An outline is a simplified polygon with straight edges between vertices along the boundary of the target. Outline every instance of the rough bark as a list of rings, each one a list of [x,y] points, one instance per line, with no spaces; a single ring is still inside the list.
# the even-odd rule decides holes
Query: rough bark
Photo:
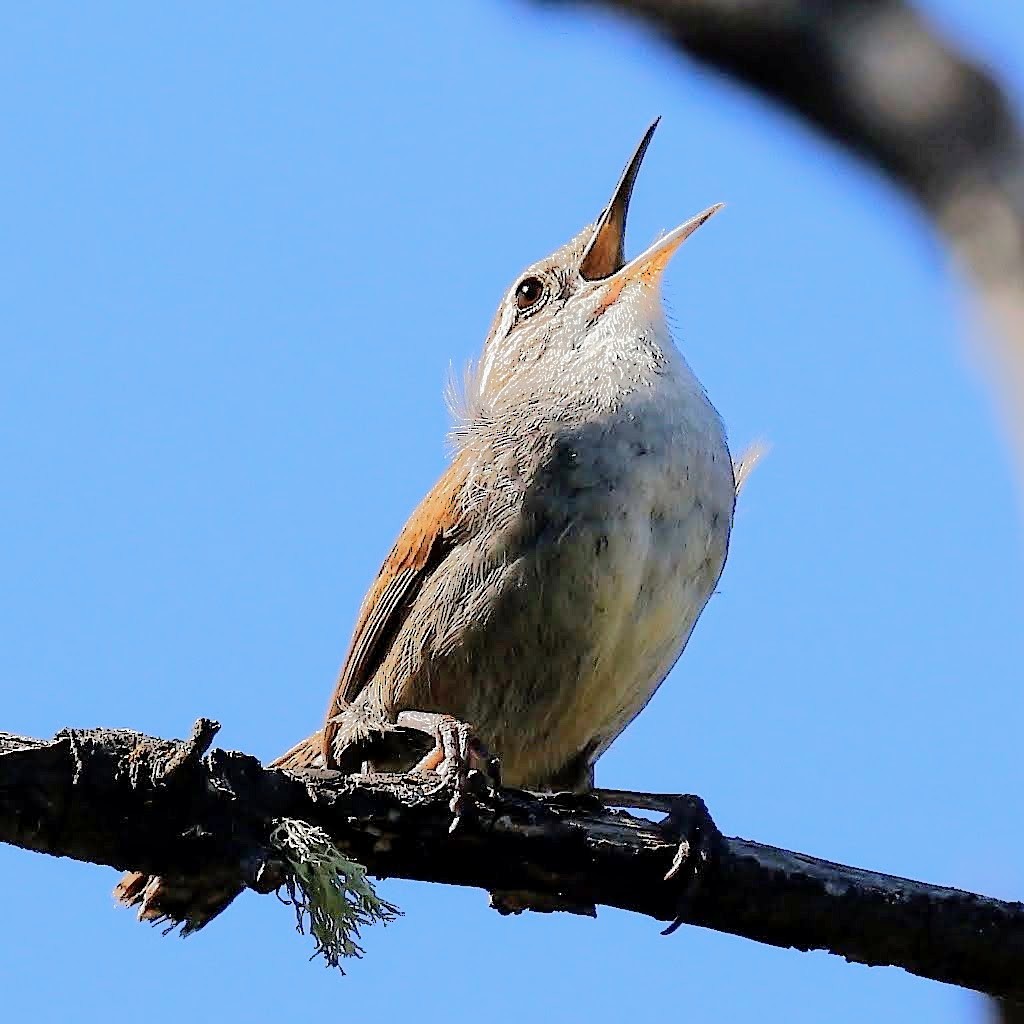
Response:
[[[228,879],[265,893],[282,882],[282,871],[267,843],[274,819],[297,818],[325,829],[344,853],[366,865],[372,874],[502,890],[502,905],[593,914],[594,905],[614,906],[666,922],[676,917],[682,881],[664,881],[677,847],[673,835],[659,824],[599,805],[594,799],[564,795],[544,796],[478,786],[459,828],[450,834],[449,794],[425,776],[345,776],[329,772],[288,773],[266,768],[249,755],[215,749],[205,754],[218,725],[200,719],[189,741],[165,741],[122,730],[65,730],[48,742],[0,733],[0,840],[31,850],[115,867],[185,877]],[[900,966],[922,976],[1013,999],[1024,998],[1024,905],[841,865],[716,832],[697,798],[681,798],[681,831],[695,847],[695,826],[703,825],[710,855],[687,904],[687,922],[783,947],[827,950],[864,964]]]

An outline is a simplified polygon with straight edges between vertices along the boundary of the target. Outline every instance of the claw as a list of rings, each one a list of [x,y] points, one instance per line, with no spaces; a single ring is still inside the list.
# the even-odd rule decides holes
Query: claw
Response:
[[[664,877],[666,881],[682,879],[682,890],[673,921],[662,931],[662,935],[670,935],[689,918],[698,892],[720,844],[721,836],[703,801],[696,796],[679,796],[665,818],[659,823],[661,827],[672,832],[678,843],[672,862]]]
[[[658,825],[678,841],[670,866],[663,877],[667,881],[681,880],[682,888],[673,921],[662,932],[663,936],[671,934],[689,919],[698,892],[717,854],[722,837],[702,799],[691,795],[646,794],[627,791],[597,789],[594,794],[607,806],[663,811],[667,814]]]
[[[442,786],[450,788],[452,795],[449,805],[453,816],[448,832],[454,832],[461,822],[466,809],[466,796],[475,778],[485,776],[498,785],[498,763],[496,758],[492,758],[474,734],[471,726],[448,715],[414,711],[400,713],[396,723],[401,727],[416,729],[434,736],[436,747],[412,770],[436,772],[442,778]]]

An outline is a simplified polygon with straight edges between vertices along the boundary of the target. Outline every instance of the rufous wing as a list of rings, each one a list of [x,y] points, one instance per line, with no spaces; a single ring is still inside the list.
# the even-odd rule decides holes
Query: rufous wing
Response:
[[[464,532],[463,493],[468,474],[468,459],[460,453],[411,515],[362,604],[347,655],[329,704],[321,738],[324,764],[330,767],[334,764],[333,743],[339,727],[336,718],[372,680],[398,634],[416,596]]]

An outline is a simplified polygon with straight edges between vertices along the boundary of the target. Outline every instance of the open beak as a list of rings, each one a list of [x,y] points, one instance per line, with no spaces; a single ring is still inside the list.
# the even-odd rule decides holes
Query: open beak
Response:
[[[629,204],[634,184],[643,159],[660,118],[649,126],[622,174],[610,201],[598,219],[593,236],[581,260],[580,276],[589,281],[609,281],[616,296],[627,283],[638,281],[656,281],[674,253],[688,237],[723,207],[721,203],[711,206],[660,238],[643,253],[627,264],[624,255],[625,231]]]
[[[636,281],[654,282],[668,264],[674,254],[687,238],[725,206],[718,202],[704,210],[660,238],[645,251],[625,265],[613,275],[614,280],[622,285]]]
[[[623,172],[610,201],[599,217],[591,240],[580,264],[580,274],[585,280],[596,281],[610,277],[625,265],[624,250],[626,223],[629,204],[634,184],[646,151],[659,122],[660,116],[648,128]]]

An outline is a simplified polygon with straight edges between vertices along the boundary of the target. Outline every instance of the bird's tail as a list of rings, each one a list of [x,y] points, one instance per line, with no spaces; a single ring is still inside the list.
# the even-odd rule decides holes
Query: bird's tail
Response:
[[[319,730],[291,748],[272,762],[269,767],[288,770],[300,770],[324,767],[322,747],[322,732]]]
[[[156,924],[166,923],[170,931],[180,924],[183,936],[199,930],[224,911],[245,887],[238,881],[238,871],[225,872],[222,867],[206,873],[191,876],[151,875],[133,871],[125,873],[113,891],[114,900],[126,907],[138,907],[138,919]],[[322,767],[321,737],[319,731],[293,747],[271,763],[270,767],[294,770]]]
[[[760,439],[751,444],[733,464],[736,496],[739,495],[754,468],[770,450],[771,446],[767,441]]]

